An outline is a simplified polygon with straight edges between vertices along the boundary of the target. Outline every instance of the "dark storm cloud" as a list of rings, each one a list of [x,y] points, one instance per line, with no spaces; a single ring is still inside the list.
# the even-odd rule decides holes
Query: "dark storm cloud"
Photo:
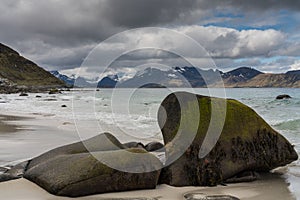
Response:
[[[285,9],[290,10],[300,10],[300,1],[298,0],[254,0],[248,1],[246,0],[242,1],[232,0],[228,0],[226,1],[222,1],[222,4],[224,4],[230,7],[240,8],[247,11],[252,10],[258,11],[272,9],[277,9],[281,10]],[[214,3],[221,3],[221,1],[219,1],[215,0]]]
[[[300,10],[300,1],[296,0],[268,0],[264,1],[258,0],[248,1],[226,0],[228,1],[210,0],[91,0],[85,1],[63,0],[59,1],[55,0],[49,0],[45,1],[37,0],[2,0],[0,7],[0,41],[11,46],[19,51],[25,56],[50,69],[59,68],[71,68],[79,65],[88,52],[99,43],[113,34],[135,27],[152,26],[178,27],[183,25],[204,24],[208,21],[214,22],[223,18],[214,16],[219,13],[242,13],[246,18],[240,18],[238,23],[242,24],[245,20],[248,23],[262,21],[261,13],[272,12],[276,13],[281,10],[296,11]],[[232,57],[231,53],[226,50],[238,42],[235,33],[227,33],[227,35],[221,35],[214,41],[219,43],[217,45],[207,42],[208,49],[215,53],[220,57]],[[240,48],[237,55],[246,56],[254,56],[252,52]],[[298,47],[291,47],[287,50],[291,52],[297,52]],[[257,54],[262,54],[267,51],[260,47],[261,51],[257,51]],[[247,13],[251,13],[251,18],[247,18]]]
[[[192,11],[197,9],[199,2],[192,0],[143,0],[107,0],[104,5],[104,14],[107,19],[114,24],[118,26],[132,27],[149,26],[153,25],[169,23],[174,21],[179,18],[187,17],[191,15]]]

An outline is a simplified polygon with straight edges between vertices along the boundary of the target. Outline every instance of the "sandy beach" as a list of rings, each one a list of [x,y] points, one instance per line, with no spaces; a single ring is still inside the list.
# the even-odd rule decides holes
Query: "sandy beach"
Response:
[[[166,185],[160,185],[154,190],[142,190],[112,193],[102,194],[84,197],[75,198],[81,200],[95,200],[126,199],[139,200],[137,199],[146,200],[184,200],[184,194],[193,192],[194,193],[202,193],[208,195],[222,195],[222,194],[234,196],[244,200],[281,200],[283,199],[288,200],[297,199],[292,196],[287,187],[288,187],[283,178],[269,175],[264,177],[264,180],[257,181],[250,183],[246,183],[232,184],[227,186],[209,187],[173,187]],[[58,197],[50,194],[33,183],[25,179],[21,179],[12,181],[0,183],[0,189],[1,199],[18,200],[55,200],[72,199],[65,197]]]
[[[10,133],[17,132],[20,128],[21,130],[21,126],[19,126],[10,122],[14,121],[18,121],[22,119],[24,119],[24,117],[19,117],[8,115],[0,115],[0,133]]]
[[[283,199],[290,200],[295,199],[288,188],[289,186],[283,176],[274,174],[264,174],[260,180],[248,183],[231,184],[227,186],[209,187],[173,187],[166,185],[158,185],[155,190],[142,190],[102,194],[78,198],[83,200],[106,199],[104,200],[115,199],[143,199],[180,200],[184,199],[184,194],[192,192],[201,193],[208,195],[222,195],[220,194],[230,195],[247,200],[261,199],[266,200]],[[27,149],[27,154],[22,154],[20,149],[16,147],[15,153],[28,158],[35,156],[47,150],[76,140],[77,135],[76,135],[73,122],[66,122],[62,119],[56,118],[52,116],[39,114],[32,114],[34,115],[14,117],[9,115],[2,115],[0,124],[1,134],[14,134],[19,135],[19,137],[32,134],[31,137],[27,137],[27,139],[34,140],[34,134],[39,133],[45,135],[45,141],[36,142],[36,146],[20,146]],[[0,183],[0,189],[1,199],[20,200],[51,200],[70,199],[65,197],[58,197],[50,194],[35,184],[23,178],[21,179]],[[56,133],[59,131],[65,140],[61,139],[57,140],[49,140],[49,134],[44,133]]]

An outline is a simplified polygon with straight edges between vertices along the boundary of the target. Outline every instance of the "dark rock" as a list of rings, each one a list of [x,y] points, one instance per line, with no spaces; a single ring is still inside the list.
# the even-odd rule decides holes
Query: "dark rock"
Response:
[[[0,182],[1,182],[17,179],[22,178],[28,164],[28,161],[24,161],[26,162],[23,162],[12,167],[13,168],[8,169],[2,174],[0,174]]]
[[[4,173],[9,170],[7,169],[9,168],[4,167],[0,167],[0,173]]]
[[[5,173],[7,173],[13,176],[18,177],[22,177],[26,169],[29,162],[28,161],[24,161],[24,162],[18,164],[14,166]]]
[[[16,177],[6,173],[2,173],[4,174],[0,174],[0,182],[3,182],[13,180],[20,178],[22,177]]]
[[[136,148],[145,149],[144,143],[143,145],[141,142],[130,142],[122,144],[127,148]]]
[[[26,178],[36,183],[51,193],[57,195],[74,197],[109,192],[113,192],[142,189],[151,189],[155,188],[158,180],[159,175],[158,171],[145,173],[133,173],[118,171],[103,164],[96,159],[89,153],[79,153],[81,154],[65,155],[56,157],[31,169],[26,172],[25,177]],[[136,161],[125,154],[126,150],[118,150],[120,151],[96,152],[97,156],[115,157],[123,167],[132,169],[133,167],[150,168],[154,165],[160,164],[153,155],[149,154],[147,158],[143,155],[144,160],[139,159],[140,166],[131,166]],[[143,154],[147,151],[140,150]]]
[[[57,101],[57,99],[56,99],[46,98],[48,99],[44,99],[44,101]]]
[[[202,193],[188,193],[184,195],[184,198],[187,200],[239,200],[239,198],[233,196],[227,195],[206,195]]]
[[[176,92],[168,96],[162,103],[158,113],[158,121],[161,128],[164,140],[166,152],[166,159],[167,163],[180,151],[179,159],[164,168],[161,173],[160,182],[174,186],[189,186],[193,185],[212,186],[222,183],[227,179],[232,177],[244,171],[248,171],[267,172],[273,169],[291,163],[299,158],[293,147],[285,138],[269,126],[254,110],[243,104],[235,100],[227,99],[214,98],[183,92]],[[223,127],[222,117],[225,113],[221,108],[226,108],[226,118]],[[214,118],[211,122],[212,106],[214,106],[216,111]],[[206,136],[210,126],[210,122],[213,124],[209,137]],[[216,135],[217,127],[220,126],[221,135]],[[203,155],[203,150],[209,153]],[[188,144],[186,147],[182,144]],[[200,115],[198,118],[194,116]]]
[[[238,174],[233,177],[229,178],[226,181],[225,179],[225,183],[234,183],[247,182],[251,182],[259,179],[260,177],[258,173],[257,172],[247,171],[248,172],[243,172]]]
[[[275,98],[278,100],[284,99],[288,99],[292,98],[292,97],[286,94],[282,94],[284,95],[279,95]]]
[[[163,152],[164,150],[164,145],[162,143],[158,142],[152,142],[148,143],[145,147],[145,149],[149,152],[158,151]]]
[[[142,149],[128,149],[118,141],[115,137],[108,133],[105,133],[89,139],[83,142],[79,142],[54,149],[30,161],[24,176],[25,178],[34,182],[45,189],[49,192],[56,195],[74,197],[109,192],[113,192],[142,189],[152,189],[156,187],[162,165],[160,161],[153,155]],[[98,160],[112,160],[117,167],[111,168]],[[143,173],[135,173],[135,171],[143,171]],[[119,167],[125,171],[119,171]],[[89,152],[86,146],[89,147]]]
[[[60,106],[64,108],[68,106],[65,105]]]
[[[28,94],[26,93],[22,93],[18,96],[28,96]]]
[[[159,172],[158,170],[150,172],[136,173],[126,172],[125,170],[146,170],[158,169],[161,167],[161,163],[156,157],[142,149],[130,149],[128,150],[102,151],[93,152],[93,156],[89,153],[83,153],[69,154],[57,156],[39,164],[29,169],[26,172],[24,177],[34,182],[45,189],[49,192],[56,195],[74,197],[101,193],[133,190],[142,189],[154,189],[157,184],[159,176]],[[103,159],[114,159],[125,172],[117,170],[106,165],[97,160],[95,157]]]
[[[38,95],[36,95],[36,98],[42,98],[42,96]]]

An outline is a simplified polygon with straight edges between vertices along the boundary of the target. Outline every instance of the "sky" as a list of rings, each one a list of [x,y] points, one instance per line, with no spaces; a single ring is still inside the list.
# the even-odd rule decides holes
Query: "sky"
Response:
[[[192,40],[200,45],[219,70],[226,71],[243,66],[253,67],[264,72],[282,73],[287,71],[300,69],[300,0],[257,0],[247,1],[239,0],[142,0],[49,0],[45,1],[37,0],[2,0],[0,7],[0,42],[9,46],[47,70],[58,70],[67,74],[76,73],[82,64],[93,49],[101,46],[101,50],[96,52],[99,57],[94,67],[83,70],[83,74],[96,74],[93,70],[99,67],[102,71],[107,67],[102,61],[116,54],[123,54],[113,61],[114,69],[125,73],[135,74],[141,66],[157,63],[162,65],[175,66],[181,65],[180,59],[192,60],[197,67],[210,67],[193,47]],[[176,52],[184,53],[184,57],[176,56]],[[127,52],[128,48],[132,52]]]

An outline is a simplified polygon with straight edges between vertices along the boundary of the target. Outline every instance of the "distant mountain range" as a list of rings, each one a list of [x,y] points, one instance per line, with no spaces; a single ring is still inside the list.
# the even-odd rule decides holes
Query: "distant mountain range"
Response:
[[[75,78],[75,75],[73,75],[70,77],[67,76],[62,74],[57,71],[50,71],[51,74],[57,78],[63,81],[66,85],[66,86],[71,87],[85,87],[87,88],[96,87],[97,83],[90,80],[88,80],[82,77],[79,77]]]
[[[40,90],[48,88],[56,87],[60,87],[64,86],[64,82],[58,79],[42,68],[33,62],[23,57],[17,52],[9,47],[0,43],[0,93],[8,93],[22,91],[26,91],[36,89],[40,89]]]
[[[194,67],[186,67],[175,67],[170,70],[165,71],[155,68],[147,68],[144,70],[140,71],[133,77],[124,81],[119,81],[119,77],[116,75],[112,75],[105,77],[97,83],[91,84],[87,82],[84,78],[80,77],[81,81],[76,80],[76,85],[80,87],[94,87],[97,85],[98,88],[112,88],[116,87],[125,88],[134,88],[138,87],[147,88],[172,87],[206,87],[207,85],[211,87],[223,87],[223,83],[225,87],[292,87],[296,88],[300,87],[300,70],[292,71],[282,74],[276,74],[264,73],[249,67],[241,67],[225,73],[218,70],[204,70]],[[75,80],[64,75],[59,74],[59,72],[50,72],[65,82],[66,84],[71,85]]]
[[[300,70],[290,71],[280,74],[276,74],[264,73],[249,67],[241,67],[228,72],[224,72],[217,70],[204,70],[194,67],[175,67],[166,71],[155,68],[147,68],[136,73],[133,77],[126,80],[114,74],[104,77],[99,81],[86,79],[82,77],[68,76],[64,75],[57,71],[48,72],[33,62],[23,57],[17,52],[9,47],[0,43],[0,93],[7,93],[23,91],[31,91],[40,89],[69,86],[70,87],[112,88],[117,87],[125,88],[134,87],[148,88],[171,87],[222,87],[224,83],[224,87],[287,87],[300,88]]]

